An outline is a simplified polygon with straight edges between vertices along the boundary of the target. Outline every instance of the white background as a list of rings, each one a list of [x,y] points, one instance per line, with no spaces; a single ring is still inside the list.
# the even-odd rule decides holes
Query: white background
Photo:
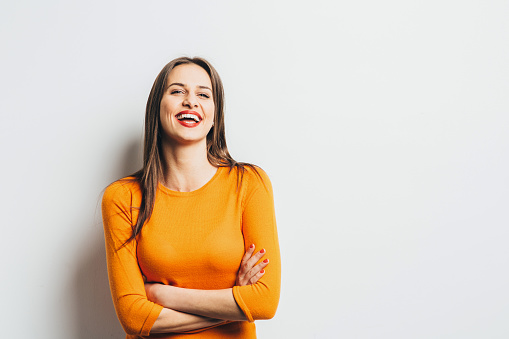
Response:
[[[144,106],[154,78],[167,61],[180,56],[203,56],[213,63],[223,78],[226,91],[227,134],[230,151],[237,160],[258,164],[269,173],[274,187],[283,267],[281,303],[275,319],[257,322],[259,338],[509,338],[509,212],[509,19],[508,1],[154,1],[49,1],[3,1],[0,7],[1,217],[1,338],[123,338],[123,332],[115,316],[108,288],[99,204],[102,190],[111,182],[140,168]]]

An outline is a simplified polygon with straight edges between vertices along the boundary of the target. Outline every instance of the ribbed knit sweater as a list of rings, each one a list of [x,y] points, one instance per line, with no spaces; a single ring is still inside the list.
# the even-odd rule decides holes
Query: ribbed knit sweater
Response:
[[[256,338],[254,320],[271,318],[275,313],[279,301],[280,281],[280,257],[275,218],[272,186],[265,172],[257,167],[259,174],[247,166],[241,184],[237,185],[238,174],[236,168],[230,171],[228,167],[220,167],[210,181],[200,188],[191,192],[179,192],[171,190],[159,184],[151,217],[135,240],[122,247],[131,234],[141,201],[141,193],[138,183],[122,179],[110,185],[104,192],[102,209],[109,279],[114,305],[119,319],[129,338]],[[150,334],[150,330],[163,307],[148,300],[145,292],[143,276],[150,282],[156,282],[184,288],[201,289],[219,289],[232,288],[235,300],[249,321],[237,321],[191,333]],[[265,257],[270,261],[265,273],[256,284],[244,286],[234,286],[241,259],[250,244],[255,244],[257,249],[266,248]]]

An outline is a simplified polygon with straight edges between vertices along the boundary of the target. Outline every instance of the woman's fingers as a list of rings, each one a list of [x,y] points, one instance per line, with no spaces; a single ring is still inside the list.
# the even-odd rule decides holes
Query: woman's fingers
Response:
[[[256,264],[265,254],[265,250],[263,249],[255,253],[255,246],[253,243],[247,250],[242,260],[240,268],[237,276],[237,280],[236,284],[240,286],[256,283],[263,275],[264,273],[264,267],[268,265],[268,259],[261,262],[257,265]]]
[[[248,270],[246,270],[246,272],[252,269],[257,262],[265,255],[265,249],[261,249],[261,250],[253,254],[250,259],[248,259],[245,265],[246,268],[248,268]]]
[[[245,253],[241,262],[241,269],[246,265],[248,261],[251,257],[255,249],[255,245],[253,244],[252,244]]]
[[[245,279],[245,276],[247,272],[252,268],[248,266],[248,262],[252,255],[255,249],[255,245],[253,244],[252,243],[246,251],[243,257],[237,274],[236,283],[237,286],[242,286],[248,284],[247,279]]]
[[[252,268],[246,275],[247,278],[248,276],[248,282],[249,284],[253,284],[257,282],[264,274],[265,272],[264,268],[268,265],[269,261],[268,259],[265,259],[257,265]]]

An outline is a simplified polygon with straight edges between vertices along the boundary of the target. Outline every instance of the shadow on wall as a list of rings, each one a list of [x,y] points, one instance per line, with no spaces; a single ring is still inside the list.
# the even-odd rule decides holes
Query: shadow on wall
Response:
[[[100,216],[100,199],[94,223],[91,228],[91,234],[87,239],[77,261],[78,265],[74,277],[72,289],[75,304],[77,309],[75,311],[77,332],[74,338],[83,339],[124,338],[125,334],[117,318],[112,301],[109,286],[106,264],[106,260],[102,222]],[[114,169],[112,176],[117,179],[132,173],[141,168],[141,140],[132,140],[126,149],[123,159],[120,159],[118,167]]]

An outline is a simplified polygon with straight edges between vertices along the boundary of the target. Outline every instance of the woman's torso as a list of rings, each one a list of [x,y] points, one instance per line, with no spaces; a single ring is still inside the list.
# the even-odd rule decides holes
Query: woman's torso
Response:
[[[158,189],[155,203],[151,218],[143,228],[137,239],[137,258],[141,270],[148,282],[156,282],[184,288],[205,289],[221,289],[234,287],[237,273],[245,248],[242,230],[242,207],[245,190],[242,186],[237,189],[237,179],[236,170],[229,173],[228,168],[220,167],[212,179],[204,186],[193,192],[174,192],[161,185]],[[176,334],[152,335],[147,338],[256,338],[254,323],[243,322],[234,322],[191,334]]]

